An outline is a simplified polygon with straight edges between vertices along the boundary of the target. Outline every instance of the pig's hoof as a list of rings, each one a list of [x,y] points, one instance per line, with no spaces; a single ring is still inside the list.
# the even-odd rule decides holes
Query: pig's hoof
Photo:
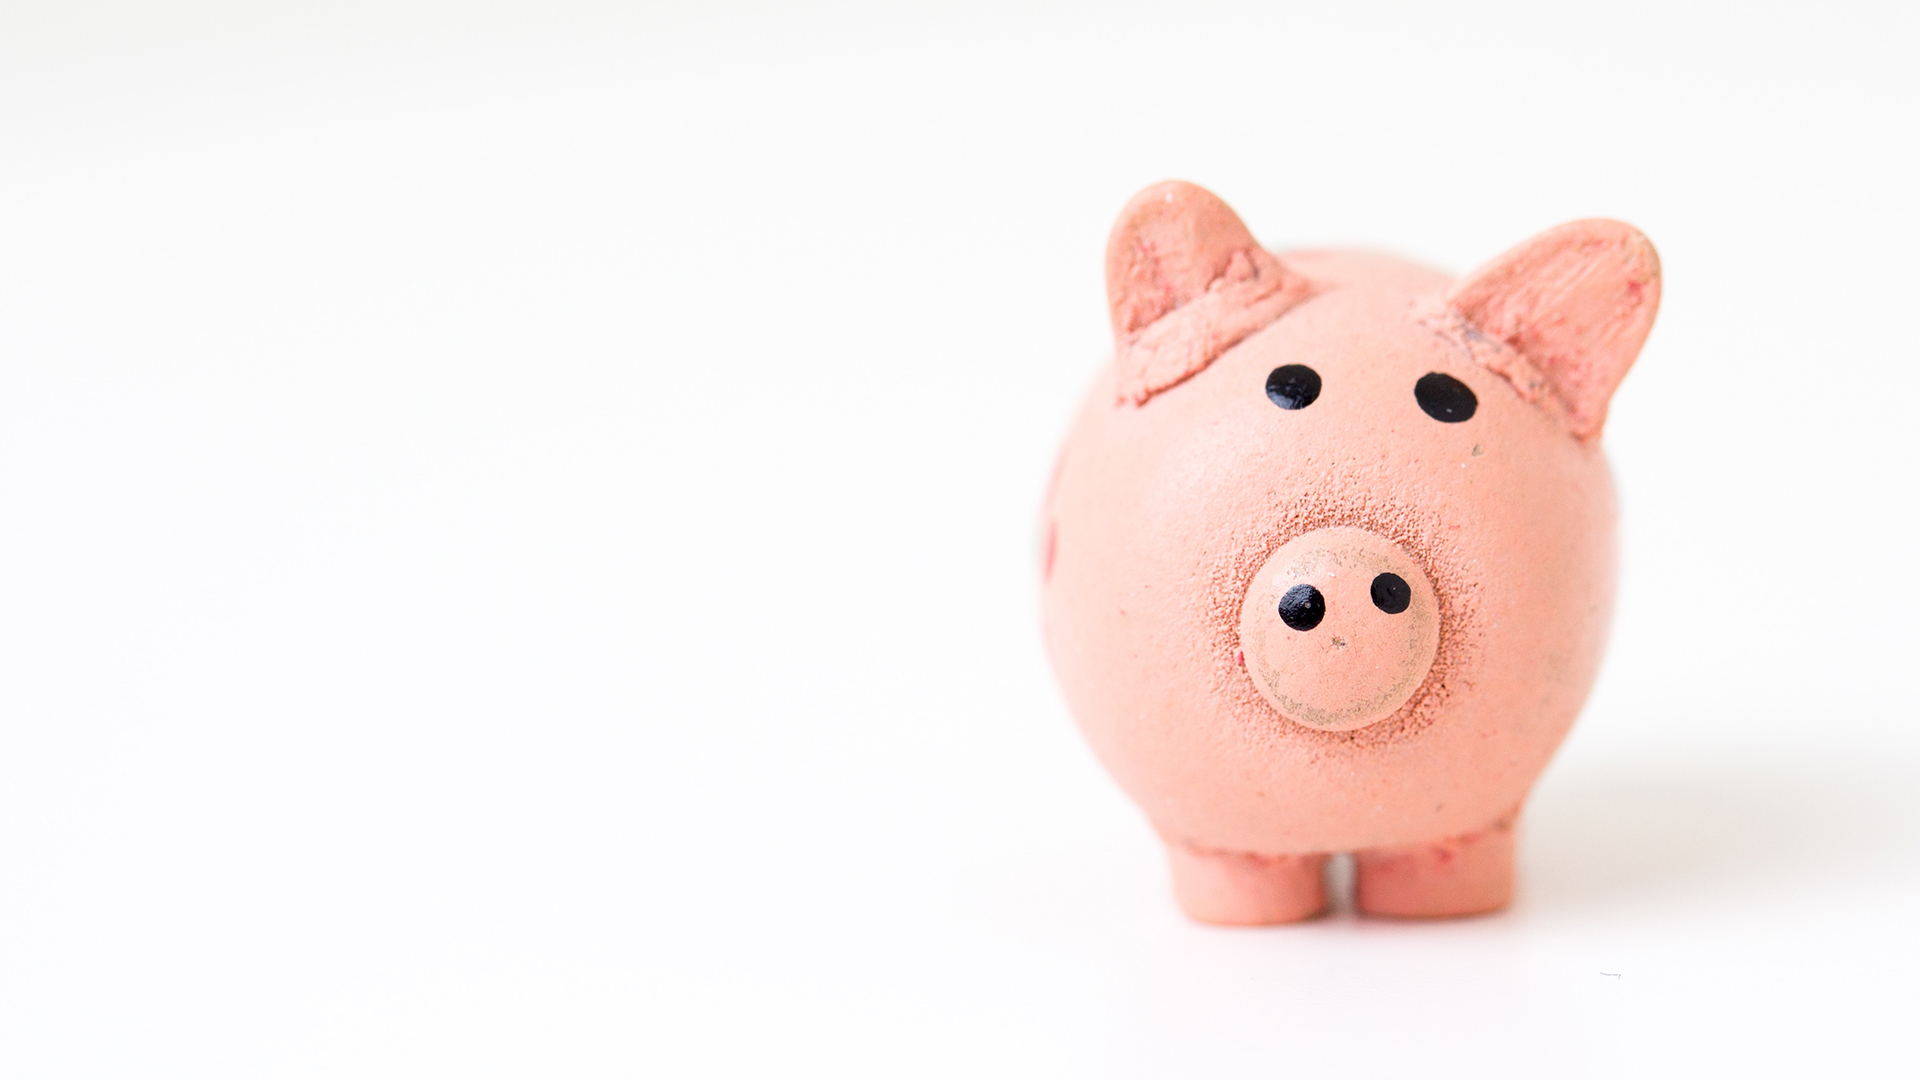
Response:
[[[1356,886],[1355,905],[1360,912],[1370,915],[1401,917],[1446,917],[1487,913],[1506,907],[1512,898],[1514,846],[1511,818],[1481,831],[1434,842],[1366,850],[1355,853]]]
[[[1328,908],[1323,876],[1326,855],[1264,855],[1203,849],[1175,840],[1167,841],[1175,898],[1186,913],[1196,921],[1224,925],[1262,925],[1295,922],[1320,914]]]

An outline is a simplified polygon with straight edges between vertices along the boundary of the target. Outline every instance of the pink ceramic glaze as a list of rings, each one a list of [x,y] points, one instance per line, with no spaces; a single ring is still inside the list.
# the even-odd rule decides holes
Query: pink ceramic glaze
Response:
[[[1222,923],[1288,922],[1323,910],[1325,855],[1354,852],[1360,910],[1408,917],[1496,910],[1511,897],[1514,817],[1582,705],[1600,660],[1612,600],[1614,508],[1609,472],[1597,444],[1610,398],[1650,330],[1661,288],[1657,257],[1643,235],[1621,223],[1591,219],[1548,230],[1459,281],[1393,258],[1352,252],[1264,252],[1225,203],[1194,185],[1171,182],[1141,192],[1122,213],[1108,248],[1107,275],[1117,347],[1073,427],[1047,501],[1044,602],[1047,638],[1066,696],[1091,746],[1168,842],[1176,896],[1193,918]]]

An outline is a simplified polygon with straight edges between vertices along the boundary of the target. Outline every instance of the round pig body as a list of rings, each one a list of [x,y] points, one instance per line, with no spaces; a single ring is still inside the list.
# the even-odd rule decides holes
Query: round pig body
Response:
[[[1339,252],[1266,253],[1222,201],[1192,184],[1167,183],[1141,192],[1121,215],[1108,250],[1108,280],[1117,347],[1073,427],[1046,504],[1043,596],[1047,641],[1067,699],[1093,749],[1167,842],[1176,897],[1193,918],[1220,923],[1283,923],[1324,910],[1323,862],[1331,852],[1355,853],[1357,908],[1373,915],[1436,916],[1495,910],[1511,898],[1514,817],[1584,702],[1602,654],[1614,585],[1614,499],[1599,440],[1608,400],[1640,349],[1658,305],[1659,269],[1651,244],[1614,221],[1579,221],[1541,234],[1460,281],[1387,256]]]

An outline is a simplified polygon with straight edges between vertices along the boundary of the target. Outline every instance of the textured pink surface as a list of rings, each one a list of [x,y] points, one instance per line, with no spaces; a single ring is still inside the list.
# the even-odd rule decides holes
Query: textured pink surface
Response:
[[[1268,855],[1205,851],[1176,840],[1167,843],[1176,899],[1196,920],[1227,925],[1256,925],[1295,921],[1322,913],[1329,906],[1324,880],[1325,855]]]
[[[1194,917],[1233,923],[1310,915],[1283,857],[1357,851],[1362,907],[1394,914],[1456,914],[1504,903],[1510,883],[1511,840],[1471,841],[1508,825],[1584,701],[1600,658],[1613,592],[1613,490],[1597,441],[1608,398],[1643,341],[1658,299],[1658,263],[1644,237],[1618,222],[1577,222],[1544,233],[1454,285],[1442,275],[1386,256],[1330,252],[1266,256],[1222,202],[1190,185],[1158,185],[1128,204],[1108,249],[1117,360],[1095,383],[1070,434],[1049,499],[1044,607],[1048,643],[1067,698],[1092,748],[1171,844],[1178,896]],[[1415,402],[1414,383],[1434,371],[1466,383],[1479,405],[1465,423],[1439,423]],[[1326,621],[1304,634],[1279,625],[1272,595],[1311,577],[1326,595]],[[1307,408],[1278,409],[1264,391],[1269,371],[1297,363],[1315,369],[1323,389]],[[1407,612],[1389,618],[1367,606],[1363,581],[1384,567],[1401,567],[1415,599]],[[1470,864],[1418,854],[1471,849],[1473,874],[1441,873]]]
[[[1265,699],[1285,716],[1318,730],[1352,730],[1392,717],[1420,686],[1435,659],[1439,634],[1438,602],[1419,562],[1393,542],[1366,530],[1335,526],[1306,533],[1279,547],[1255,576],[1246,593],[1240,617],[1241,651],[1245,670]],[[1312,584],[1327,599],[1328,616],[1310,632],[1297,632],[1273,616],[1284,593],[1298,584]],[[1411,584],[1411,603],[1406,611],[1388,615],[1370,602],[1369,585],[1380,572],[1395,573]]]
[[[1107,281],[1116,340],[1117,394],[1136,405],[1204,368],[1213,358],[1306,297],[1308,281],[1288,271],[1274,256],[1260,248],[1231,209],[1212,194],[1192,184],[1170,181],[1148,188],[1129,202],[1110,238],[1107,257]]]
[[[1428,917],[1472,914],[1498,909],[1510,901],[1513,883],[1513,822],[1503,819],[1478,832],[1429,842],[1367,850],[1356,853],[1356,907],[1366,914],[1407,917]]]
[[[1617,222],[1588,220],[1561,225],[1517,246],[1453,286],[1446,302],[1473,327],[1529,359],[1550,384],[1576,436],[1587,440],[1599,436],[1610,398],[1638,354],[1652,326],[1660,296],[1659,257],[1648,240],[1631,227]]]

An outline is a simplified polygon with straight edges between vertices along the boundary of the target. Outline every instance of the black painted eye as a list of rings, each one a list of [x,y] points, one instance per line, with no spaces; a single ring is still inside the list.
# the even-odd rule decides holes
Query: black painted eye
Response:
[[[1290,588],[1279,601],[1278,609],[1281,619],[1291,628],[1298,631],[1310,631],[1322,621],[1325,613],[1325,603],[1322,595],[1314,586],[1302,583]]]
[[[1407,582],[1399,576],[1390,572],[1380,574],[1373,580],[1370,590],[1371,598],[1376,607],[1387,614],[1394,615],[1404,612],[1410,604],[1411,591]]]
[[[1473,416],[1477,408],[1477,398],[1471,389],[1459,380],[1443,373],[1433,372],[1420,378],[1415,385],[1416,400],[1424,412],[1435,420],[1447,423],[1464,422]]]
[[[1302,409],[1316,401],[1322,387],[1321,377],[1311,368],[1304,365],[1293,364],[1276,368],[1270,374],[1266,383],[1266,392],[1272,402],[1280,408],[1290,410]]]

